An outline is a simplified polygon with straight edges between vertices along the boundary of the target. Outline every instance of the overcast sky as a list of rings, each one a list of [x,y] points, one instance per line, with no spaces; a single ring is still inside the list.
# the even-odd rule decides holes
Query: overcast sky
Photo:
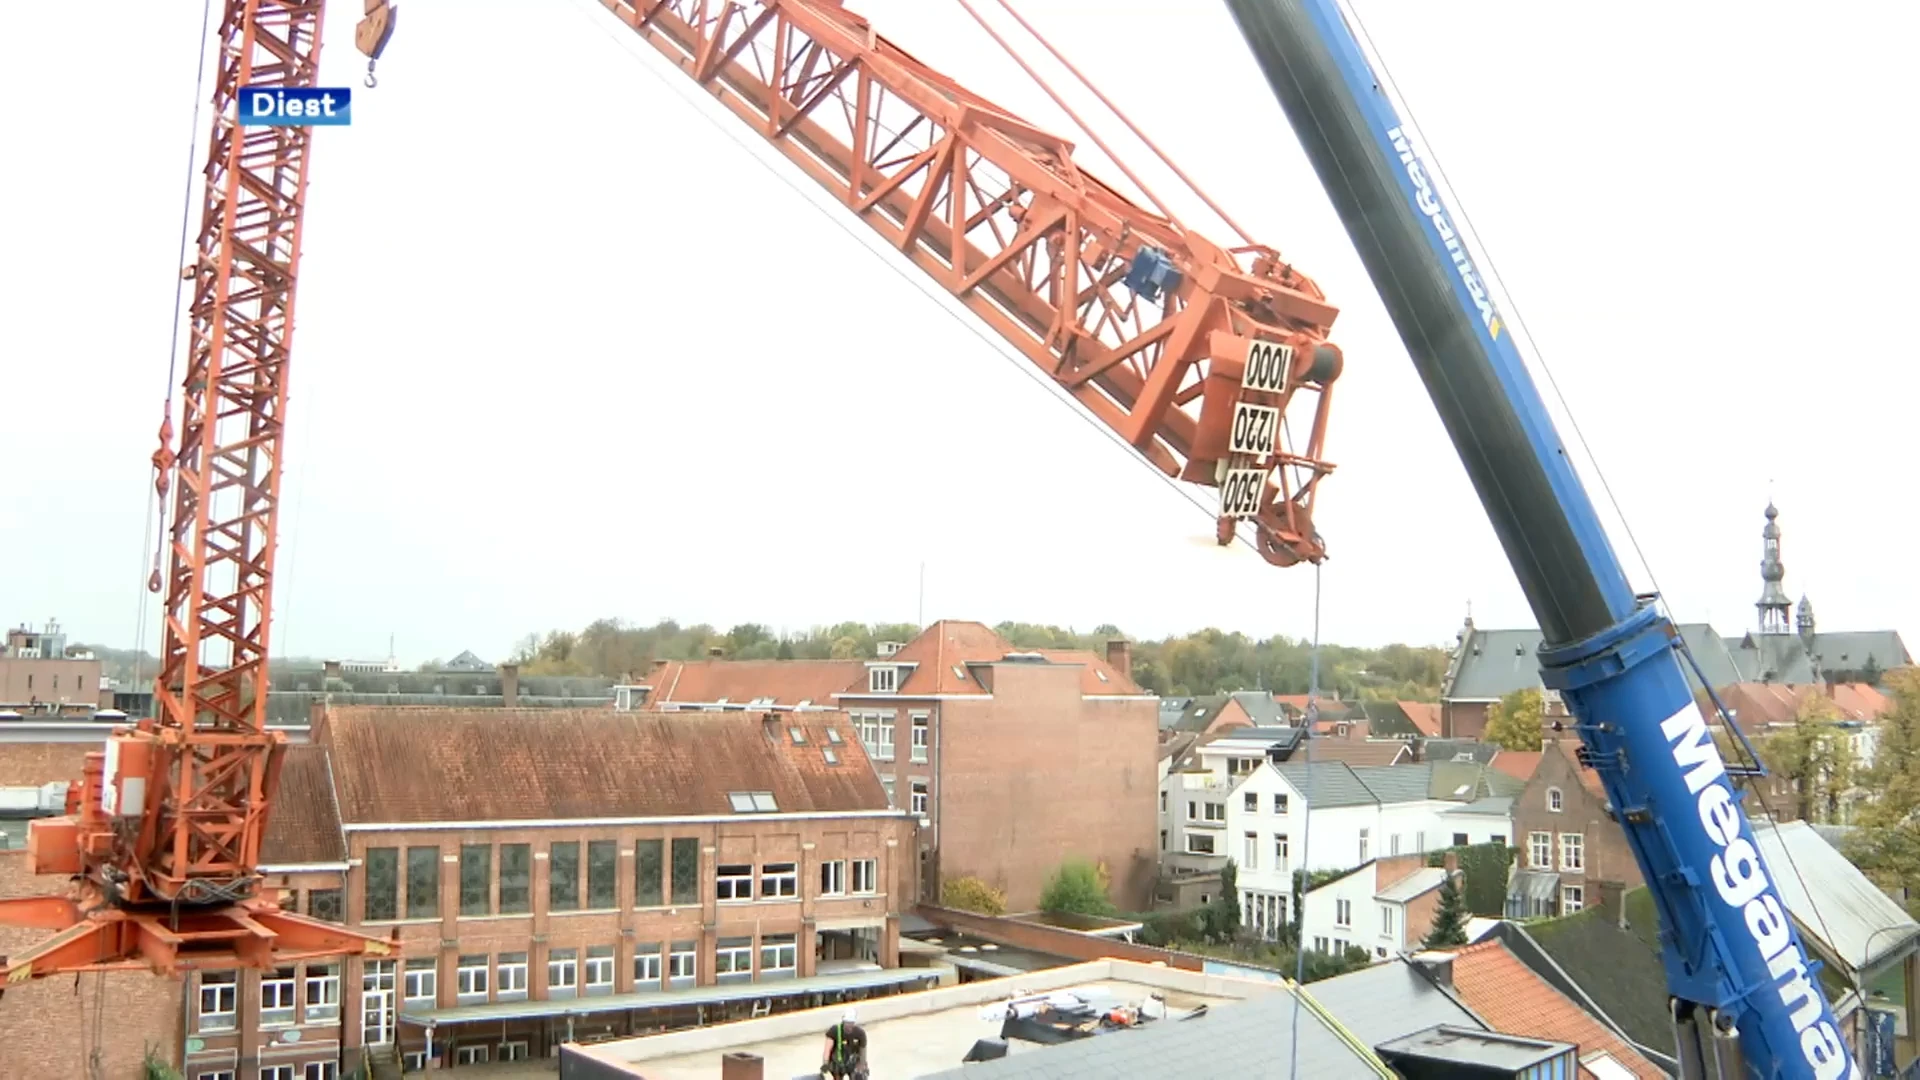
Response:
[[[408,0],[377,90],[362,91],[352,32],[361,4],[332,4],[322,82],[355,87],[353,127],[318,132],[298,305],[274,652],[377,658],[393,635],[405,663],[471,650],[498,660],[521,633],[608,617],[802,626],[839,620],[914,621],[925,562],[924,616],[1119,626],[1144,637],[1214,625],[1258,635],[1310,633],[1313,573],[1206,548],[1210,519],[1024,374],[777,175],[793,175],[590,0]],[[1735,632],[1753,625],[1763,507],[1771,492],[1781,508],[1790,595],[1810,594],[1825,629],[1920,628],[1907,504],[1915,375],[1910,79],[1902,75],[1920,20],[1906,3],[1834,4],[1818,19],[1784,5],[1360,1],[1358,9],[1525,323],[1564,390],[1676,614]],[[0,237],[0,393],[12,449],[0,500],[0,619],[61,619],[77,639],[154,648],[158,611],[137,617],[151,544],[141,540],[172,317],[200,4],[171,0],[116,10],[106,33],[83,34],[59,4],[12,11],[0,71],[13,151]],[[1318,279],[1336,305],[1346,356],[1327,448],[1340,469],[1322,488],[1325,639],[1357,644],[1449,641],[1470,604],[1480,626],[1533,625],[1510,571],[1377,298],[1222,5],[1200,0],[1026,0],[1021,9],[1250,230]],[[960,81],[1064,135],[1077,133],[951,0],[853,0],[883,34]],[[1160,195],[1185,195],[1106,123]],[[1180,199],[1190,225],[1229,240],[1192,198]],[[1649,580],[1615,529],[1638,586]]]

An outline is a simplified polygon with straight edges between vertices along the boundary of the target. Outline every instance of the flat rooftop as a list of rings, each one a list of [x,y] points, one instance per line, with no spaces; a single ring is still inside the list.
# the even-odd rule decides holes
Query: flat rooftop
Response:
[[[1223,1004],[1280,990],[1276,984],[1110,959],[858,1002],[859,1020],[869,1033],[869,1062],[872,1076],[889,1080],[910,1080],[956,1069],[977,1040],[999,1037],[1001,1020],[983,1018],[982,1007],[1021,995],[1063,990],[1132,1004],[1156,994],[1166,1002],[1170,1022],[1199,1006]],[[817,1074],[827,1028],[840,1018],[841,1005],[685,1031],[567,1048],[563,1051],[624,1068],[625,1074],[650,1080],[718,1080],[723,1053],[742,1052],[761,1056],[767,1080]],[[1008,1057],[1051,1049],[1020,1041],[1011,1041]]]

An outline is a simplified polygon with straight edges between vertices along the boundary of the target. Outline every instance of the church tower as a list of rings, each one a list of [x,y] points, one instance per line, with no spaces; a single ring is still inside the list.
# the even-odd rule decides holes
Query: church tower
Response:
[[[1759,616],[1759,630],[1761,634],[1788,634],[1792,632],[1791,614],[1793,606],[1783,588],[1784,570],[1780,549],[1781,530],[1777,524],[1778,511],[1770,501],[1765,511],[1766,524],[1763,529],[1763,558],[1760,565],[1763,582],[1763,593],[1756,605]]]

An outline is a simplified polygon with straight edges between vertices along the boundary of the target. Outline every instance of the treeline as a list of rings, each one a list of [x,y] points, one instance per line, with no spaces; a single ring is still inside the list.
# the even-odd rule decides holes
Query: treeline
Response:
[[[910,642],[922,629],[910,624],[868,624],[848,622],[781,634],[762,624],[742,624],[724,630],[709,624],[684,625],[671,619],[643,627],[603,618],[578,631],[556,630],[524,637],[511,655],[527,674],[622,676],[645,671],[654,659],[702,659],[717,650],[729,659],[859,659],[876,657],[879,642]],[[1279,693],[1306,693],[1314,659],[1309,641],[1281,636],[1257,640],[1244,634],[1209,628],[1182,636],[1133,641],[1133,676],[1145,689],[1161,695],[1181,696],[1260,688]],[[1395,644],[1376,649],[1322,644],[1319,657],[1319,688],[1347,700],[1436,700],[1450,655],[1444,648]],[[1004,622],[993,628],[1016,648],[1082,649],[1103,653],[1109,640],[1127,636],[1116,626],[1102,625],[1086,631],[1044,625]]]

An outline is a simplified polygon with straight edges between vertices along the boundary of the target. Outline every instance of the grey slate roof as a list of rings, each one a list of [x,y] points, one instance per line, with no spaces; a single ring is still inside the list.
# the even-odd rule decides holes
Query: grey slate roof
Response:
[[[1339,762],[1316,762],[1310,765],[1303,761],[1292,761],[1273,766],[1289,783],[1307,799],[1310,808],[1326,808],[1343,806],[1377,804],[1378,798],[1359,778],[1351,767]]]
[[[1397,702],[1368,701],[1359,704],[1359,708],[1367,720],[1369,737],[1375,738],[1418,737],[1423,734]]]
[[[1356,805],[1416,802],[1433,799],[1473,803],[1489,798],[1518,796],[1525,783],[1484,765],[1460,763],[1427,763],[1353,767],[1343,762],[1316,761],[1311,764],[1297,758],[1274,766],[1287,781],[1306,798],[1310,807],[1323,808]]]
[[[1236,701],[1257,726],[1270,727],[1285,726],[1287,722],[1283,709],[1270,693],[1262,691],[1241,690],[1226,693],[1183,699],[1186,703],[1177,719],[1170,726],[1165,723],[1166,701],[1162,703],[1162,727],[1169,726],[1182,731],[1202,731],[1210,724],[1229,700]]]
[[[1896,630],[1816,633],[1810,650],[1797,634],[1721,636],[1707,623],[1679,624],[1681,638],[1713,688],[1744,682],[1811,683],[1815,680],[1815,657],[1825,671],[1860,668],[1871,655],[1883,670],[1899,666],[1912,660]],[[1537,652],[1543,637],[1536,629],[1473,630],[1467,631],[1454,659],[1456,668],[1442,696],[1451,700],[1493,700],[1517,690],[1540,687]],[[1694,690],[1700,690],[1700,681],[1690,665],[1684,665]]]
[[[1451,813],[1492,816],[1502,818],[1510,817],[1516,800],[1514,796],[1489,796],[1442,812]]]
[[[1486,1026],[1465,1007],[1442,990],[1405,958],[1396,959],[1309,984],[1310,995],[1366,1045],[1372,1046],[1441,1024],[1486,1030]]]
[[[1164,697],[1159,700],[1159,728],[1166,731],[1176,727],[1185,711],[1192,705],[1193,699],[1189,697]]]
[[[1206,1014],[1191,1020],[1165,1019],[1134,1030],[1113,1033],[1007,1056],[995,1061],[970,1063],[927,1076],[922,1080],[1107,1080],[1114,1077],[1151,1077],[1155,1080],[1211,1080],[1226,1076],[1250,1077],[1285,1076],[1294,1060],[1293,1020],[1296,1007],[1294,991],[1279,989],[1253,998],[1211,1006]],[[1298,1007],[1298,1075],[1304,1077],[1391,1077],[1395,1075],[1369,1051],[1363,1053],[1348,1045],[1307,1006]],[[1350,1018],[1334,1013],[1343,1022]]]
[[[1655,932],[1649,927],[1644,937],[1622,927],[1598,904],[1568,916],[1526,924],[1503,923],[1498,932],[1517,958],[1556,988],[1578,1000],[1582,995],[1633,1043],[1670,1057],[1673,1051],[1673,1033],[1666,1007],[1666,975],[1662,962],[1646,940]]]
[[[1352,769],[1357,777],[1374,795],[1380,803],[1418,802],[1432,797],[1429,792],[1433,779],[1433,768],[1427,765],[1407,765],[1363,766]]]
[[[1452,761],[1457,756],[1464,754],[1481,764],[1489,763],[1500,748],[1495,744],[1469,739],[1429,738],[1420,743],[1420,760],[1432,762]]]

